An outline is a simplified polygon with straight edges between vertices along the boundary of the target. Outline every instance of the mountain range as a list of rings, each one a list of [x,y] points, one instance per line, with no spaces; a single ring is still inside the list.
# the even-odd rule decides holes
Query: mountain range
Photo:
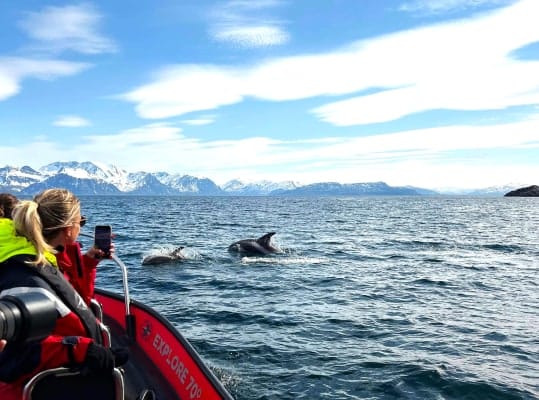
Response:
[[[462,194],[500,196],[523,185],[510,185],[494,188],[478,189],[466,192],[452,193],[443,193],[427,189],[408,186],[400,187],[390,186],[383,182],[374,182],[345,184],[334,182],[324,182],[304,185],[291,181],[275,182],[265,181],[246,183],[239,180],[232,180],[221,186],[206,178],[200,178],[188,175],[172,174],[165,172],[128,172],[113,165],[104,165],[91,161],[81,162],[69,161],[71,162],[55,162],[44,166],[36,170],[28,166],[19,167],[7,166],[0,168],[0,190],[23,196],[31,196],[47,188],[60,187],[67,189],[78,195],[149,195],[170,196],[185,195],[222,196],[232,195],[237,196],[313,196],[336,195],[358,196],[377,195],[423,195]]]

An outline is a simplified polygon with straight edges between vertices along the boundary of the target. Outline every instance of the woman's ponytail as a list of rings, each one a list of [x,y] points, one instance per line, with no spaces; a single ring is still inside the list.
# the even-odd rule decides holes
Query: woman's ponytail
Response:
[[[46,241],[42,232],[42,223],[38,211],[38,205],[36,202],[28,200],[22,200],[16,205],[12,215],[15,228],[18,234],[25,237],[34,245],[36,252],[36,259],[32,264],[36,265],[44,263],[47,261],[45,257],[45,252],[53,252],[54,250]]]

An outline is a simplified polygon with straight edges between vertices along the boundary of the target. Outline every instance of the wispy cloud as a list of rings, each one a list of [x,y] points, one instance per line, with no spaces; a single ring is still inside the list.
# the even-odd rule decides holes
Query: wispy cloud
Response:
[[[137,128],[129,129],[117,134],[98,135],[86,136],[86,140],[89,142],[91,147],[98,146],[96,147],[106,146],[118,150],[132,147],[139,148],[143,147],[148,150],[149,146],[154,146],[167,148],[172,144],[181,141],[185,139],[181,133],[181,129],[175,126],[164,124],[156,123]]]
[[[211,124],[215,122],[215,117],[210,115],[206,116],[204,116],[199,118],[182,120],[181,122],[188,125],[192,125],[196,126],[205,125]]]
[[[263,47],[282,44],[288,41],[288,34],[281,29],[280,27],[267,25],[261,25],[257,26],[224,26],[214,32],[214,39],[218,41],[234,43],[242,47]]]
[[[455,168],[471,167],[466,173],[470,185],[489,185],[489,179],[499,179],[496,173],[503,174],[508,182],[514,180],[514,176],[532,180],[533,175],[539,172],[535,166],[527,170],[517,163],[492,165],[493,169],[487,175],[485,166],[474,165],[473,161],[462,159],[457,167],[453,158],[459,152],[517,149],[526,147],[539,149],[539,119],[531,119],[523,122],[503,125],[446,127],[416,130],[376,136],[346,138],[340,137],[323,140],[276,140],[264,137],[256,137],[234,140],[216,140],[206,141],[183,136],[179,128],[165,124],[153,124],[116,135],[89,138],[90,142],[76,151],[87,156],[106,147],[120,164],[129,170],[135,168],[149,171],[178,169],[199,176],[206,176],[221,182],[238,177],[239,171],[245,170],[240,177],[254,180],[264,178],[277,181],[294,177],[307,183],[334,180],[337,175],[341,181],[352,182],[383,180],[396,184],[422,184],[428,187],[436,187],[436,181],[457,186],[462,177],[455,176]],[[122,154],[124,146],[135,152],[124,158]],[[401,175],[398,171],[405,165],[413,168],[413,174],[403,167]],[[518,170],[520,175],[509,176]]]
[[[472,9],[487,5],[491,5],[495,6],[509,3],[515,0],[414,0],[405,2],[399,6],[399,10],[407,12],[426,14],[437,14]]]
[[[32,78],[51,80],[61,77],[74,75],[90,67],[89,63],[67,61],[56,59],[51,54],[57,53],[68,50],[86,54],[93,54],[114,51],[116,45],[110,40],[98,33],[98,28],[101,17],[97,11],[89,4],[76,5],[60,7],[47,7],[38,12],[29,12],[18,24],[34,41],[23,49],[27,51],[31,50],[31,56],[17,57],[8,56],[0,57],[0,101],[19,93],[22,80]],[[43,53],[49,55],[43,58]]]
[[[64,115],[57,118],[53,123],[54,126],[75,128],[89,126],[92,124],[88,120],[82,117],[74,115]]]
[[[34,78],[50,80],[60,77],[74,75],[89,67],[89,64],[49,59],[36,59],[12,57],[0,57],[0,101],[17,94],[20,90],[20,84],[22,80],[29,78]]]
[[[60,52],[69,50],[85,54],[96,54],[116,51],[116,45],[112,40],[99,33],[99,25],[102,17],[92,5],[84,3],[79,5],[57,6],[49,6],[38,12],[29,12],[19,24],[34,41],[33,48],[45,51]]]
[[[281,101],[349,95],[354,97],[325,104],[310,111],[319,118],[329,123],[340,126],[375,123],[394,120],[410,114],[437,109],[468,110],[488,110],[539,103],[539,62],[518,60],[510,57],[512,51],[539,40],[536,17],[539,13],[539,3],[534,0],[523,0],[512,6],[471,19],[439,24],[357,42],[330,53],[307,55],[275,59],[253,66],[178,65],[166,67],[156,73],[155,80],[123,95],[125,100],[135,103],[138,114],[144,118],[165,118],[202,110],[209,110],[243,101],[247,96],[270,101]],[[502,27],[511,27],[511,35]]]
[[[283,27],[283,22],[269,16],[269,10],[282,4],[282,1],[268,0],[260,0],[244,1],[234,0],[227,2],[216,9],[212,12],[210,17],[211,21],[210,34],[216,41],[228,43],[245,48],[265,47],[269,46],[282,45],[289,41],[289,34]]]
[[[156,73],[156,78],[154,82],[140,87],[120,97],[126,100],[137,103],[136,109],[138,114],[144,118],[164,118],[186,114],[193,111],[208,110],[215,109],[221,106],[240,102],[243,98],[242,89],[237,85],[241,85],[241,72],[236,70],[204,65],[179,65],[165,68]]]

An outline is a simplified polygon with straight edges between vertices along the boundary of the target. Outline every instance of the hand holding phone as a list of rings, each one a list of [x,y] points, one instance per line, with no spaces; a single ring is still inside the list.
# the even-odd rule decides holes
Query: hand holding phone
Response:
[[[94,240],[94,247],[104,252],[104,256],[108,258],[112,254],[110,253],[111,245],[111,239],[112,233],[110,225],[98,225],[95,227]]]

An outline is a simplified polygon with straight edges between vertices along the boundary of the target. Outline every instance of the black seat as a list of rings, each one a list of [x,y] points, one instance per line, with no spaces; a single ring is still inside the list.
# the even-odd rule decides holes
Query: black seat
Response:
[[[82,374],[79,370],[75,370],[63,367],[43,371],[34,376],[25,386],[23,392],[23,400],[70,400],[74,399],[79,400],[124,400],[125,392],[125,386],[122,371],[116,367],[113,371],[113,374],[107,376]]]

